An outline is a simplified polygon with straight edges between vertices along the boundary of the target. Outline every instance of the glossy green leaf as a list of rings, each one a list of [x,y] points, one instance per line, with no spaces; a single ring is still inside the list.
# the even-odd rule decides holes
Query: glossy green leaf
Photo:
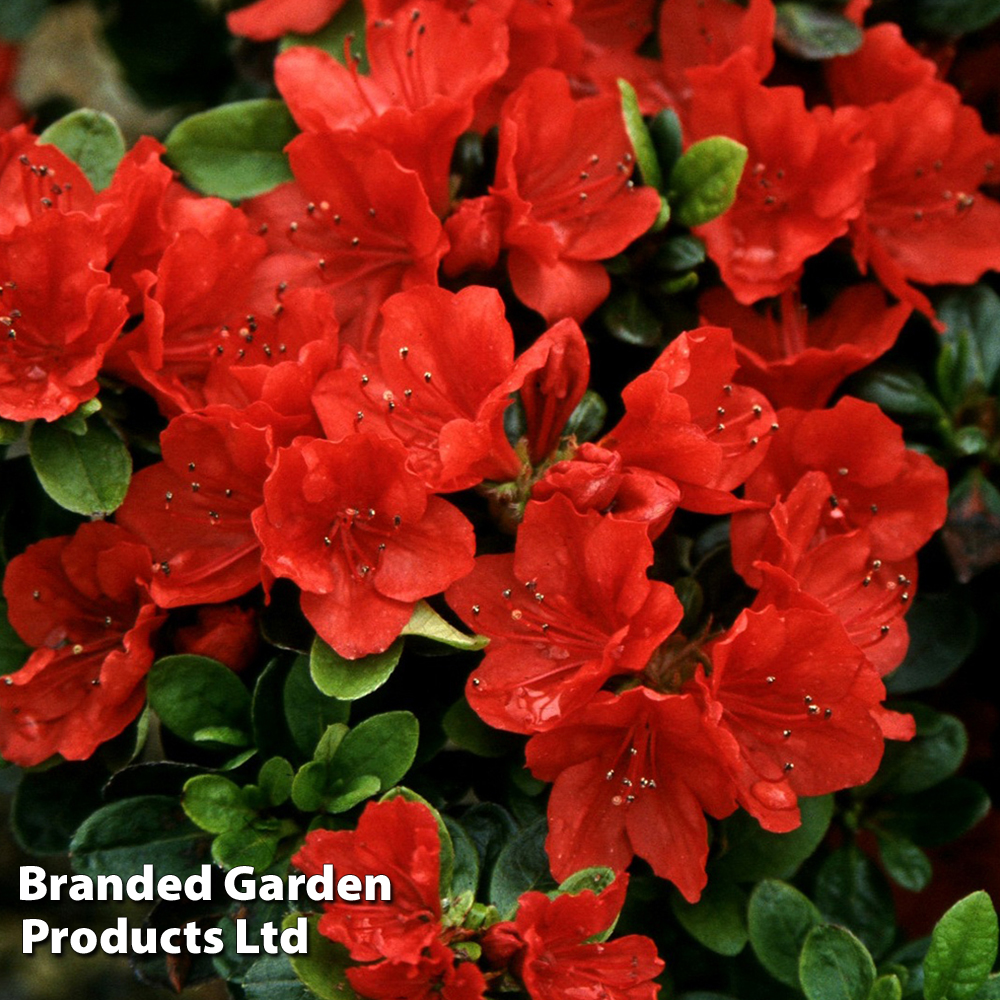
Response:
[[[317,928],[320,915],[312,915],[308,921],[307,953],[290,956],[291,965],[298,977],[314,995],[326,1000],[356,1000],[356,995],[346,976],[346,969],[355,964],[351,960],[346,947],[320,934]],[[298,914],[291,914],[283,921],[283,928],[295,926]]]
[[[824,925],[813,929],[804,941],[799,964],[799,978],[807,1000],[867,1000],[876,977],[876,968],[871,956],[860,940],[843,927]]]
[[[326,25],[312,35],[305,35],[290,33],[281,40],[280,51],[284,52],[291,48],[303,45],[322,49],[342,63],[345,63],[345,41],[349,41],[350,52],[359,73],[368,74],[369,68],[366,45],[366,19],[364,6],[361,0],[349,0]]]
[[[476,893],[479,881],[479,860],[475,846],[462,826],[456,820],[446,816],[442,818],[451,838],[454,850],[454,863],[451,887],[449,895],[453,898],[465,893]]]
[[[453,627],[443,618],[425,601],[418,601],[410,620],[401,632],[402,636],[412,635],[431,640],[460,650],[476,651],[484,648],[488,643],[488,638],[481,635],[470,636]]]
[[[880,957],[892,943],[895,935],[895,911],[890,888],[885,878],[872,861],[852,843],[836,850],[825,859],[817,876],[813,900],[828,921],[848,927],[876,957]]]
[[[671,895],[671,905],[675,916],[689,934],[708,949],[720,955],[735,956],[742,951],[748,941],[747,912],[748,901],[746,892],[734,883],[721,881],[709,882],[698,902],[693,905],[687,902],[677,893]]]
[[[329,726],[335,723],[347,723],[350,715],[350,703],[327,695],[320,691],[311,676],[310,659],[305,656],[299,656],[294,661],[284,682],[282,694],[282,701],[284,720],[295,745],[303,755],[312,756],[318,741]]]
[[[921,847],[939,846],[956,839],[985,817],[990,808],[990,798],[980,784],[966,777],[952,777],[926,791],[897,798],[872,818],[875,824],[894,833],[903,835]]]
[[[415,716],[405,711],[395,711],[373,716],[360,723],[345,735],[331,763],[337,774],[349,779],[361,775],[373,775],[380,779],[383,790],[398,784],[410,768],[415,758],[419,737],[419,726]]]
[[[255,823],[239,828],[229,830],[217,836],[212,842],[212,860],[220,866],[227,869],[249,865],[257,871],[264,871],[274,860],[280,838],[280,832],[272,829],[262,828]]]
[[[580,443],[596,439],[602,430],[607,414],[607,405],[602,397],[598,393],[588,389],[569,417],[563,432],[566,437],[573,436]]]
[[[937,300],[938,320],[947,326],[941,337],[937,371],[939,387],[943,395],[953,405],[958,405],[972,388],[995,389],[1000,367],[1000,338],[996,337],[1000,325],[1000,297],[986,284],[949,291]]]
[[[823,8],[815,4],[803,2],[780,2],[776,6],[775,42],[792,55],[805,60],[820,60],[852,54],[861,46],[863,39],[862,31],[855,23],[835,11]]]
[[[883,866],[891,879],[901,887],[911,892],[921,892],[930,882],[933,873],[930,859],[922,850],[905,837],[880,831],[878,837],[880,856]]]
[[[378,689],[387,681],[395,669],[402,654],[403,640],[398,638],[386,651],[352,660],[342,657],[317,635],[310,654],[310,670],[313,681],[322,694],[347,702],[356,700]]]
[[[660,111],[650,120],[649,131],[663,175],[669,176],[683,152],[683,137],[679,117],[673,109],[668,108]]]
[[[643,119],[635,90],[627,80],[617,79],[618,86],[622,102],[622,113],[627,133],[635,154],[637,165],[644,183],[658,190],[662,190],[663,180],[661,171],[650,133]]]
[[[89,516],[112,513],[122,503],[129,486],[132,468],[131,457],[125,445],[102,419],[90,421],[86,434],[82,436],[67,430],[59,422],[47,423],[38,420],[32,427],[28,441],[32,465],[44,490],[57,504],[75,513]]]
[[[481,757],[494,758],[501,757],[518,745],[516,739],[509,734],[494,729],[482,721],[463,696],[453,703],[444,716],[442,722],[445,733],[456,745]]]
[[[971,1000],[987,980],[997,956],[998,944],[998,926],[997,915],[989,896],[985,891],[978,891],[954,904],[942,917],[932,932],[931,941],[924,963],[924,1000]]]
[[[118,165],[126,151],[125,141],[117,122],[105,113],[89,109],[78,109],[61,118],[43,131],[39,137],[39,143],[53,144],[80,167],[96,191],[101,191],[108,187]]]
[[[900,979],[894,974],[879,976],[875,981],[869,994],[868,1000],[902,1000],[903,991]]]
[[[612,295],[602,308],[601,317],[610,334],[622,342],[638,346],[651,347],[659,344],[664,333],[661,322],[645,302],[639,292],[633,288],[627,288]]]
[[[938,419],[945,415],[945,409],[919,373],[907,368],[874,368],[857,375],[851,384],[853,393],[864,400],[875,403],[886,413],[920,417],[928,419]]]
[[[515,912],[520,895],[531,890],[546,891],[556,886],[549,870],[548,858],[545,848],[545,841],[548,830],[546,821],[543,817],[526,827],[508,841],[496,863],[490,885],[489,900],[497,909],[503,919],[510,919]]]
[[[822,918],[816,907],[800,891],[785,883],[773,880],[764,880],[757,885],[750,898],[747,916],[748,936],[755,955],[766,970],[779,981],[795,988],[799,987],[799,957],[804,942],[809,933],[822,922]]]
[[[219,834],[242,828],[257,816],[255,810],[248,806],[242,789],[229,779],[217,774],[206,774],[193,777],[184,786],[181,804],[188,817],[202,829],[212,833]]]
[[[262,194],[291,179],[292,175],[284,149],[297,133],[297,128],[285,104],[281,100],[257,99],[224,105],[191,116],[175,126],[166,139],[167,159],[183,176],[187,183],[202,193],[235,200]]]
[[[888,742],[882,763],[876,776],[865,788],[865,792],[872,791],[905,794],[922,791],[936,785],[956,772],[965,756],[969,744],[964,726],[956,717],[938,712],[919,704],[898,707],[911,713],[916,720],[917,730],[915,737],[907,742]]]
[[[295,973],[288,955],[280,954],[275,956],[266,955],[255,962],[247,971],[240,984],[246,1000],[314,1000],[316,994],[308,989]],[[340,995],[350,998],[347,994]]]
[[[242,746],[250,743],[250,694],[235,673],[219,662],[206,657],[190,655],[176,655],[159,659],[148,674],[147,687],[149,704],[169,730],[189,742],[212,742],[211,736],[206,740],[199,740],[199,734],[218,726],[240,735]],[[225,740],[226,745],[238,745],[232,737]]]
[[[738,185],[748,156],[747,147],[725,136],[714,136],[692,144],[674,166],[669,182],[669,198],[675,221],[683,226],[694,227],[708,222],[724,213],[734,202]]]

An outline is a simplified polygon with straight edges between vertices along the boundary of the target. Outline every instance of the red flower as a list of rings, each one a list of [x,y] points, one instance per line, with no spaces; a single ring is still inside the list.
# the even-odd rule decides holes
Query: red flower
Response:
[[[587,890],[575,895],[562,894],[553,899],[541,892],[528,892],[521,896],[514,921],[494,925],[488,930],[483,942],[484,951],[489,958],[494,949],[501,954],[517,947],[510,963],[533,1000],[561,1000],[568,997],[596,995],[613,1000],[653,1000],[660,988],[651,980],[663,970],[663,962],[657,957],[655,945],[649,938],[633,934],[605,943],[595,943],[592,939],[606,932],[614,923],[625,900],[627,876],[623,875],[599,894]]]
[[[351,985],[358,994],[371,1000],[483,1000],[486,982],[482,972],[471,962],[456,962],[456,953],[436,939],[417,959],[411,962],[382,962],[372,965],[348,968],[346,973]]]
[[[748,164],[739,183],[735,204],[719,218],[697,228],[730,291],[744,305],[782,292],[797,282],[804,261],[847,232],[849,223],[861,213],[868,175],[875,162],[872,144],[858,140],[860,128],[850,115],[835,114],[821,105],[807,111],[800,87],[766,87],[760,84],[752,61],[745,54],[719,67],[693,69],[688,74],[694,88],[687,118],[688,140],[696,141],[719,133],[737,140],[749,148]]]
[[[127,319],[125,295],[110,286],[110,277],[104,269],[106,246],[95,224],[82,215],[63,216],[56,212],[0,237],[0,417],[18,421],[35,419],[56,420],[98,393],[96,378],[104,357]]]
[[[330,831],[321,829],[310,832],[291,862],[307,875],[322,874],[324,864],[332,864],[338,877],[343,874],[386,874],[392,887],[392,902],[326,903],[318,926],[321,934],[346,946],[355,961],[368,962],[383,959],[406,963],[418,963],[422,951],[434,942],[441,930],[441,904],[439,890],[440,844],[436,820],[426,806],[399,797],[366,805],[355,830]]]
[[[906,449],[900,429],[874,405],[845,396],[832,410],[807,412],[783,409],[778,415],[781,426],[762,465],[746,480],[745,497],[769,505],[788,496],[807,471],[823,471],[833,489],[824,505],[812,545],[829,536],[864,528],[869,535],[874,555],[888,561],[903,559],[915,553],[943,523],[946,515],[947,485],[945,472],[928,457]],[[746,511],[733,516],[732,536],[734,565],[753,586],[760,580],[751,567],[766,542],[770,521],[766,511]]]
[[[732,737],[706,716],[694,694],[665,694],[640,686],[617,696],[603,691],[560,727],[532,737],[527,746],[527,763],[535,776],[554,783],[549,802],[549,835],[546,845],[553,874],[561,879],[584,867],[605,865],[622,872],[636,853],[648,861],[656,874],[673,881],[688,901],[696,901],[707,880],[704,867],[708,852],[706,812],[721,819],[736,808],[734,773],[738,771],[740,753]]]
[[[783,292],[780,302],[780,317],[771,312],[761,313],[738,304],[725,289],[713,289],[702,296],[698,306],[708,321],[733,328],[737,359],[741,367],[741,379],[763,392],[775,406],[791,406],[807,409],[823,407],[844,378],[875,360],[892,346],[912,310],[908,304],[887,305],[885,296],[873,283],[848,287],[820,317],[808,319],[793,290]]]
[[[231,32],[258,41],[266,41],[291,32],[309,35],[323,27],[344,4],[345,0],[255,0],[257,1],[227,14],[227,24]]]
[[[297,180],[244,204],[249,214],[266,232],[273,257],[270,263],[275,279],[290,286],[320,286],[333,294],[341,330],[341,339],[367,357],[380,305],[393,293],[422,284],[437,285],[437,267],[447,248],[447,241],[416,173],[400,166],[390,153],[365,137],[347,132],[335,135],[300,135],[289,146],[290,162]]]
[[[233,604],[207,605],[198,609],[195,622],[177,629],[173,638],[175,652],[209,657],[227,665],[235,672],[240,672],[251,663],[260,645],[260,638],[256,611],[252,608],[245,609]]]
[[[115,519],[149,545],[157,568],[150,588],[158,606],[168,608],[201,603],[218,603],[240,596],[270,577],[261,567],[260,546],[251,521],[251,513],[263,502],[265,481],[270,472],[278,446],[290,440],[298,428],[295,420],[279,417],[265,404],[255,404],[243,412],[223,405],[175,418],[161,436],[163,460],[134,474],[125,500]]]
[[[376,364],[342,368],[326,375],[318,384],[312,398],[328,439],[339,440],[359,430],[402,441],[408,451],[408,467],[435,490],[447,492],[474,486],[491,470],[490,454],[509,449],[503,430],[503,410],[508,403],[509,389],[498,394],[514,367],[514,340],[499,294],[494,290],[472,285],[455,294],[426,284],[394,296],[383,305]]]
[[[449,604],[471,628],[490,637],[484,660],[467,684],[470,705],[486,722],[499,728],[527,734],[560,725],[572,711],[587,704],[610,676],[640,672],[658,645],[677,627],[684,613],[670,585],[648,580],[645,573],[652,561],[652,548],[643,525],[603,518],[595,512],[579,515],[564,497],[557,496],[545,503],[528,503],[514,554],[479,557],[471,574],[450,587],[446,595]]]
[[[450,503],[429,494],[423,482],[406,468],[407,453],[401,443],[359,433],[340,442],[302,438],[279,452],[275,466],[264,487],[264,505],[254,512],[253,522],[263,549],[263,562],[275,575],[292,579],[302,588],[301,608],[322,638],[343,655],[352,659],[388,648],[408,620],[417,601],[441,590],[470,571],[473,564],[474,536],[471,524]]]
[[[362,77],[353,63],[349,69],[323,50],[297,46],[279,57],[275,65],[275,81],[301,128],[313,132],[355,131],[367,136],[392,153],[400,166],[417,171],[434,208],[443,216],[449,205],[449,167],[455,139],[471,125],[474,103],[505,71],[507,64],[507,31],[499,17],[487,6],[473,6],[459,14],[433,2],[417,9],[403,8],[390,20],[370,20],[365,34],[371,70]],[[461,51],[461,60],[452,56]]]
[[[551,321],[567,316],[582,321],[608,294],[611,280],[598,261],[616,255],[650,228],[660,209],[659,195],[651,188],[633,189],[629,180],[635,161],[620,110],[620,96],[608,95],[573,101],[567,77],[555,71],[540,70],[528,77],[504,104],[500,128],[500,148],[493,194],[503,202],[507,217],[502,239],[509,250],[508,270],[517,297]]]
[[[742,766],[736,774],[739,801],[767,829],[783,833],[800,825],[796,796],[815,796],[864,783],[874,775],[883,754],[883,723],[888,735],[905,739],[913,735],[912,719],[885,712],[880,705],[886,693],[874,667],[848,638],[837,618],[828,612],[795,609],[780,611],[772,607],[759,612],[744,611],[725,635],[704,650],[712,665],[709,675],[699,665],[693,684],[704,688],[708,697],[708,710],[739,744]]]
[[[140,711],[145,698],[143,680],[153,661],[152,637],[163,620],[147,594],[151,570],[149,550],[121,527],[99,521],[82,524],[73,536],[44,539],[10,561],[3,581],[10,623],[25,642],[35,648],[25,665],[0,683],[0,754],[9,762],[31,767],[58,753],[68,760],[86,760],[99,744],[119,734]]]

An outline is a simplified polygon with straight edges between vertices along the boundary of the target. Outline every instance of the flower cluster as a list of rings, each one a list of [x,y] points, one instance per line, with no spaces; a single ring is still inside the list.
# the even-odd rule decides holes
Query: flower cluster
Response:
[[[877,771],[886,739],[909,740],[914,720],[886,709],[883,680],[907,652],[905,613],[916,591],[916,553],[946,520],[947,476],[929,457],[906,449],[900,429],[873,404],[847,396],[827,406],[843,379],[889,350],[913,309],[934,316],[921,285],[970,284],[999,263],[1000,206],[988,193],[1000,147],[953,87],[889,23],[867,29],[856,53],[827,61],[819,100],[766,81],[774,63],[775,4],[670,0],[629,4],[365,0],[365,59],[298,44],[276,57],[273,80],[299,131],[286,148],[291,179],[235,204],[185,188],[152,138],[140,139],[101,188],[61,149],[19,125],[0,133],[0,418],[18,423],[86,420],[108,396],[148,395],[162,419],[158,453],[134,474],[114,517],[35,544],[9,562],[3,584],[11,625],[34,652],[0,687],[0,754],[18,764],[85,759],[138,715],[155,651],[254,646],[246,618],[290,584],[314,633],[346,661],[386,652],[423,601],[437,596],[490,645],[468,680],[467,702],[489,726],[527,737],[527,767],[551,787],[547,852],[557,879],[599,865],[620,875],[599,897],[525,895],[515,918],[475,933],[445,920],[438,888],[437,831],[415,805],[392,801],[364,814],[356,831],[314,831],[296,860],[308,872],[329,856],[396,866],[400,896],[391,912],[331,907],[319,926],[359,963],[348,976],[362,996],[478,998],[496,978],[510,974],[536,999],[580,994],[647,1000],[660,965],[645,943],[590,944],[620,909],[628,866],[637,855],[694,902],[705,886],[709,818],[745,809],[768,831],[787,832],[800,824],[799,799],[864,784]],[[685,148],[724,135],[747,150],[730,209],[691,223],[722,279],[698,298],[698,318],[618,384],[600,382],[594,332],[618,263],[639,268],[664,252],[666,211],[680,196],[668,177],[658,187],[617,85],[630,80],[643,115],[677,122]],[[667,555],[678,520],[723,516],[746,597],[734,610],[695,607]],[[230,15],[231,30],[257,40],[320,29],[341,5],[335,0],[261,0]],[[842,242],[854,278],[810,318],[802,307],[806,267]],[[590,386],[599,382],[616,417],[603,432],[582,430]],[[156,640],[159,628],[180,609],[205,618],[201,632]],[[460,160],[471,135],[488,177],[476,186]],[[464,961],[455,945],[477,939],[483,962]],[[857,0],[845,9],[860,26],[866,4]]]

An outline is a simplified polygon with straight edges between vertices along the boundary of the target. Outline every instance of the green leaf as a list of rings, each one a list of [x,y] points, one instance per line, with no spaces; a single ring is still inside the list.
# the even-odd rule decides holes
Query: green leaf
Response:
[[[988,894],[982,890],[959,901],[946,912],[932,932],[931,943],[924,962],[924,1000],[971,1000],[987,980],[997,955],[998,945],[998,926],[997,915]]]
[[[309,990],[296,975],[288,955],[280,954],[273,956],[265,956],[258,960],[250,967],[241,983],[245,1000],[314,1000],[316,994]],[[341,996],[348,998],[348,994],[342,993]]]
[[[911,369],[901,368],[869,369],[855,377],[852,387],[855,395],[867,401],[875,403],[886,413],[935,419],[945,416],[944,407],[932,392],[921,375]]]
[[[683,151],[683,137],[679,118],[675,110],[667,108],[660,111],[650,122],[649,131],[663,175],[670,176]]]
[[[456,820],[446,816],[442,818],[451,838],[454,850],[454,862],[452,880],[448,897],[455,898],[464,893],[476,893],[479,881],[479,862],[476,848],[463,827]]]
[[[516,745],[518,741],[509,734],[501,732],[490,727],[479,718],[463,696],[453,703],[443,717],[442,724],[446,735],[459,747],[482,757],[493,758],[502,757]]]
[[[403,640],[398,638],[386,651],[352,660],[342,657],[318,636],[313,644],[310,656],[310,673],[317,688],[325,695],[344,701],[352,701],[371,693],[383,685],[394,671],[402,654]]]
[[[494,803],[476,803],[462,815],[461,822],[477,851],[481,876],[484,886],[488,885],[496,862],[505,844],[517,831],[517,825],[514,820],[504,808]]]
[[[912,0],[913,13],[922,28],[950,37],[971,33],[989,25],[1000,16],[1000,0]]]
[[[907,743],[888,742],[882,763],[876,776],[863,790],[864,794],[872,792],[888,792],[894,794],[908,794],[928,789],[954,774],[964,758],[969,743],[963,724],[955,716],[939,713],[923,704],[895,706],[914,715],[917,727],[915,737]]]
[[[895,912],[891,891],[884,877],[868,857],[851,843],[835,851],[824,860],[817,877],[814,898],[815,903],[828,921],[849,927],[875,956],[881,956],[892,943],[895,935]]]
[[[710,865],[710,878],[719,878],[730,881],[753,882],[765,878],[790,878],[807,858],[811,856],[825,835],[833,814],[833,800],[832,795],[808,799],[800,799],[801,826],[786,834],[769,833],[761,829],[757,821],[744,812],[738,812],[723,823],[724,837],[730,848]]]
[[[97,192],[108,187],[118,165],[126,151],[125,141],[117,122],[107,114],[89,109],[78,109],[58,120],[43,131],[39,137],[39,143],[53,144],[80,167]]]
[[[326,811],[332,814],[345,812],[366,799],[378,794],[382,787],[378,776],[365,774],[345,780],[341,779],[333,785],[335,794],[330,795],[325,804]]]
[[[588,389],[569,417],[563,432],[564,437],[574,436],[579,443],[593,440],[599,435],[605,421],[607,413],[607,405],[602,397],[598,393]]]
[[[290,763],[287,759],[280,757],[272,757],[262,765],[258,777],[258,785],[267,805],[275,807],[284,803],[290,796],[294,772]]]
[[[785,883],[774,880],[764,880],[757,885],[750,898],[747,916],[748,936],[754,952],[761,964],[774,978],[792,987],[799,987],[799,956],[806,937],[822,920],[819,911],[802,893]]]
[[[281,41],[279,48],[282,53],[293,47],[303,45],[322,49],[344,64],[345,40],[350,40],[350,49],[359,73],[368,74],[369,68],[366,45],[366,19],[364,7],[361,0],[350,0],[338,12],[328,24],[312,35],[288,34]]]
[[[674,273],[681,273],[691,270],[704,262],[706,258],[706,251],[704,242],[692,234],[680,234],[666,239],[656,253],[655,260],[656,267],[663,271]]]
[[[610,296],[601,313],[602,320],[612,336],[623,342],[637,346],[650,347],[658,345],[661,340],[663,331],[661,322],[647,305],[638,291],[633,288],[627,288]]]
[[[716,880],[708,884],[697,904],[689,904],[677,893],[671,894],[671,905],[675,916],[688,933],[709,950],[725,956],[735,956],[744,949],[749,935],[747,925],[747,896],[744,890],[730,882]]]
[[[902,985],[900,979],[894,974],[880,976],[876,979],[868,996],[868,1000],[902,1000]]]
[[[860,47],[863,41],[863,33],[859,27],[841,14],[805,2],[783,2],[776,5],[775,42],[786,51],[799,58],[809,60],[820,60],[852,54]]]
[[[509,841],[501,852],[494,869],[489,890],[489,900],[497,909],[504,920],[511,918],[516,911],[519,897],[525,892],[533,890],[545,891],[556,886],[551,876],[545,845],[548,825],[543,817],[521,830]]]
[[[352,962],[346,947],[325,937],[318,932],[319,915],[313,915],[308,919],[307,953],[290,956],[291,965],[298,977],[312,993],[324,1000],[356,1000],[357,996],[346,977],[346,969],[356,963]],[[298,914],[290,914],[283,923],[283,928],[294,926]]]
[[[284,149],[297,133],[297,128],[285,104],[276,99],[257,99],[224,105],[189,117],[175,126],[166,139],[167,159],[192,187],[204,194],[235,200],[262,194],[293,178]]]
[[[622,101],[622,112],[627,134],[634,150],[638,167],[644,183],[658,190],[662,190],[663,178],[650,133],[643,119],[635,90],[628,81],[619,78],[617,82]]]
[[[0,674],[10,674],[21,668],[29,657],[32,651],[30,647],[23,643],[9,622],[7,615],[7,602],[0,596]]]
[[[813,929],[804,942],[799,965],[799,975],[802,988],[808,1000],[867,1000],[876,977],[876,968],[871,956],[861,942],[850,932],[840,927],[824,925]]]
[[[0,38],[10,42],[19,42],[25,40],[38,24],[47,9],[49,0],[5,0],[0,6]]]
[[[348,778],[363,775],[374,775],[381,781],[383,790],[396,785],[405,775],[415,759],[419,737],[419,726],[415,716],[405,711],[396,711],[373,716],[347,732],[332,761],[338,775]]]
[[[990,808],[989,796],[978,782],[962,777],[952,777],[926,791],[898,798],[873,817],[873,824],[905,837],[922,847],[933,847],[942,845],[956,839],[985,817]]]
[[[116,801],[97,810],[77,830],[70,847],[74,869],[80,873],[92,876],[100,874],[119,874],[124,876],[141,873],[144,864],[153,863],[158,875],[171,873],[182,877],[198,873],[206,855],[208,836],[186,817],[176,797],[172,796],[149,795]]]
[[[974,994],[973,1000],[1000,1000],[1000,975],[991,975],[981,988]]]
[[[14,443],[20,439],[23,432],[23,425],[17,422],[0,418],[0,447],[9,445]]]
[[[598,866],[582,869],[574,873],[560,883],[557,888],[549,893],[550,898],[565,894],[578,895],[585,890],[598,895],[614,882],[616,877],[614,871],[610,868]]]
[[[311,677],[310,658],[299,655],[295,660],[283,685],[282,701],[284,718],[295,745],[303,755],[312,756],[317,743],[329,726],[335,723],[346,723],[350,715],[350,703],[327,695],[321,692]]]
[[[122,502],[129,487],[132,468],[131,457],[125,445],[102,419],[94,419],[83,436],[68,431],[58,421],[50,424],[39,420],[33,425],[28,440],[31,463],[44,490],[57,504],[75,513],[90,516],[112,513]]]
[[[962,591],[956,590],[945,594],[918,594],[913,607],[906,619],[910,637],[907,654],[902,664],[886,678],[886,687],[890,694],[905,694],[936,686],[952,674],[972,652],[976,645],[977,618]]]
[[[217,836],[212,843],[212,859],[219,866],[227,869],[248,865],[259,871],[266,869],[274,859],[281,834],[278,830],[263,828],[257,825],[248,825],[243,827],[229,830]]]
[[[937,369],[939,385],[943,395],[955,405],[961,402],[973,386],[988,390],[996,387],[997,376],[1000,372],[1000,341],[996,334],[1000,326],[1000,297],[986,284],[949,291],[937,300],[938,319],[947,326],[940,339],[941,349]]]
[[[691,145],[678,161],[671,174],[669,183],[670,193],[669,198],[675,222],[690,228],[706,223],[724,213],[734,202],[738,185],[748,156],[747,148],[726,136],[714,136]]]
[[[188,817],[202,829],[215,834],[219,834],[242,828],[256,817],[256,812],[247,803],[242,789],[227,778],[214,774],[206,774],[193,777],[184,786],[181,804]]]
[[[878,830],[877,835],[881,861],[889,877],[901,887],[911,892],[921,892],[929,884],[933,874],[930,860],[924,852],[907,838]]]
[[[74,832],[89,815],[102,805],[101,788],[107,776],[104,769],[91,762],[79,763],[72,762],[41,771],[23,773],[11,804],[9,823],[15,839],[22,849],[32,854],[45,855],[65,855],[68,851]]]
[[[489,642],[487,637],[480,635],[469,636],[450,625],[425,601],[418,601],[410,620],[401,632],[402,636],[412,635],[428,639],[460,650],[477,651],[484,648]]]
[[[199,732],[221,727],[239,734],[239,742],[233,743],[234,737],[226,739],[226,745],[247,745],[250,741],[250,694],[235,673],[219,662],[206,657],[190,655],[176,655],[163,658],[155,662],[147,678],[148,703],[169,730],[189,742],[197,743]]]

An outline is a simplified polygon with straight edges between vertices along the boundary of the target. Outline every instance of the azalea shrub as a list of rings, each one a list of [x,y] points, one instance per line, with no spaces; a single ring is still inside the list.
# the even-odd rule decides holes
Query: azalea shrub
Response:
[[[10,2],[0,18],[0,748],[14,794],[9,825],[23,851],[68,858],[79,875],[178,875],[248,866],[258,875],[389,874],[389,903],[204,900],[155,905],[148,926],[218,928],[222,953],[132,955],[140,980],[181,990],[215,979],[240,1000],[486,998],[903,1000],[985,1000],[997,996],[996,703],[991,697],[1000,550],[1000,90],[1000,4],[986,0],[748,0],[395,2],[384,0],[261,0],[239,3],[96,4],[122,76],[148,105],[185,105],[167,133],[128,138],[101,108],[22,107],[16,84],[40,17],[59,18],[59,4]],[[291,925],[307,916],[308,953],[251,955],[236,947],[237,923]]]

